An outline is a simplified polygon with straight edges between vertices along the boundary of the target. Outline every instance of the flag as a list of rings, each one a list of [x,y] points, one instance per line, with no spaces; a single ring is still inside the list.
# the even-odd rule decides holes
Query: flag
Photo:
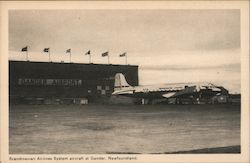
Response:
[[[84,54],[86,55],[90,55],[90,49],[89,51]]]
[[[108,56],[108,52],[104,52],[103,54],[102,52],[102,57]]]
[[[43,51],[48,53],[49,52],[49,48],[44,48],[44,50]]]
[[[121,54],[118,56],[122,57],[126,56],[126,52]]]
[[[67,53],[71,53],[71,49],[67,49],[66,52]]]
[[[27,46],[21,49],[22,52],[27,51],[28,51],[28,47]]]

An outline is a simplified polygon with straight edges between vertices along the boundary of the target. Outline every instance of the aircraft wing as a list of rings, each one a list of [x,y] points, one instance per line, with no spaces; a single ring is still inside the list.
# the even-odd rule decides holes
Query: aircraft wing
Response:
[[[163,97],[168,98],[169,98],[176,94],[176,92],[168,92],[170,93],[166,93],[162,95]]]
[[[166,93],[162,95],[163,97],[168,98],[173,98],[185,95],[190,95],[188,94],[196,93],[198,91],[196,87],[197,86],[189,86],[191,87],[187,87],[184,89],[179,91]]]

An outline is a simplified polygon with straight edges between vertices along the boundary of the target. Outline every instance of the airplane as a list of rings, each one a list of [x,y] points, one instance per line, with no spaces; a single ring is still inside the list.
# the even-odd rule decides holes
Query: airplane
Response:
[[[145,99],[149,102],[147,103],[152,103],[152,100],[157,99],[167,99],[176,98],[175,103],[180,104],[182,103],[181,99],[186,98],[191,99],[199,103],[200,99],[210,99],[215,96],[218,95],[228,95],[228,90],[221,86],[215,86],[214,84],[210,83],[177,83],[160,85],[140,86],[132,86],[127,83],[125,76],[121,73],[117,73],[115,76],[114,91],[111,95],[118,95],[136,98],[142,99],[143,102]]]

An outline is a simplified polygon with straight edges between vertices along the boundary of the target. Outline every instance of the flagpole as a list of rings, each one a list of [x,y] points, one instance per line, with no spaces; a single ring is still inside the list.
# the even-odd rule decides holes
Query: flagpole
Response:
[[[28,47],[27,45],[26,56],[26,61],[28,61]]]
[[[91,63],[91,54],[89,54],[89,63]]]
[[[70,64],[71,62],[71,49],[70,51]]]
[[[50,49],[49,47],[48,51],[49,49],[48,53],[49,51],[49,62],[51,62]]]
[[[26,51],[26,61],[28,61],[28,51]]]
[[[109,58],[109,53],[108,56],[108,65],[110,63]]]

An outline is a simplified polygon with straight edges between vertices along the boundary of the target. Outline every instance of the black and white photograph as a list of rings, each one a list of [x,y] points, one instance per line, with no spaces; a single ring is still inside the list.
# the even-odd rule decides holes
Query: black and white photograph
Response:
[[[44,157],[48,155],[92,155],[88,161],[138,161],[137,156],[143,155],[158,156],[180,156],[184,154],[228,154],[242,155],[242,111],[250,108],[244,108],[242,101],[243,92],[250,89],[242,87],[242,78],[249,70],[241,69],[246,65],[243,60],[242,37],[242,11],[238,8],[152,8],[132,7],[125,8],[55,8],[39,9],[35,8],[23,9],[8,9],[8,62],[8,150],[10,162],[25,161],[82,161],[88,158],[62,158]],[[46,155],[43,157],[19,157],[19,155]]]

